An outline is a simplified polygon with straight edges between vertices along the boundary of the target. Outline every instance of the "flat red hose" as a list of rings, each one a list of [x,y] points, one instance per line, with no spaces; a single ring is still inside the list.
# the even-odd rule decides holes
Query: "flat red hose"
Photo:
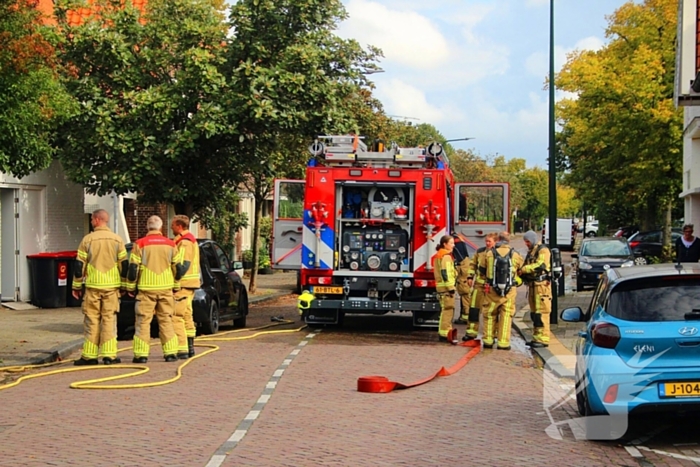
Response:
[[[408,384],[394,382],[383,376],[367,376],[358,378],[357,385],[358,392],[379,393],[387,393],[396,390],[412,388],[426,383],[440,376],[449,376],[457,372],[463,367],[475,356],[481,351],[481,344],[480,340],[472,340],[458,344],[460,346],[471,348],[465,355],[450,368],[441,367],[439,371],[433,375],[427,378]]]

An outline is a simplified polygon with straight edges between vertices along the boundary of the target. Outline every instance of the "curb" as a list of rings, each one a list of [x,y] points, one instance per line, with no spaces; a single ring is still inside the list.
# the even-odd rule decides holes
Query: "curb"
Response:
[[[289,295],[293,294],[293,291],[289,290],[289,291],[276,292],[271,294],[250,298],[249,297],[248,304],[254,304],[271,300]]]
[[[44,352],[44,356],[31,358],[25,361],[16,361],[9,364],[0,363],[0,368],[4,367],[30,365],[36,365],[60,361],[65,359],[76,351],[82,348],[83,343],[83,339],[81,338],[66,343],[60,344]],[[292,294],[292,291],[282,291],[249,299],[249,304],[255,304],[271,300]]]
[[[546,368],[553,372],[558,378],[574,378],[574,373],[563,365],[558,356],[552,353],[549,348],[543,347],[532,348],[528,347],[539,359],[541,359]],[[529,326],[525,324],[522,318],[530,311],[529,306],[525,306],[518,312],[523,312],[520,318],[514,318],[512,321],[512,325],[526,342],[530,341],[533,338]]]

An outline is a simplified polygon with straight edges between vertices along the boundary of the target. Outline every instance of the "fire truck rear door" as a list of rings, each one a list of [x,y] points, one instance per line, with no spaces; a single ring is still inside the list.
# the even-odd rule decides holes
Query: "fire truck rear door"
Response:
[[[274,194],[273,221],[271,262],[273,268],[290,270],[301,269],[301,260],[304,200],[305,180],[277,179],[274,183]]]
[[[455,183],[454,211],[454,232],[460,233],[473,243],[476,248],[483,246],[485,235],[491,232],[510,231],[510,196],[508,183]]]

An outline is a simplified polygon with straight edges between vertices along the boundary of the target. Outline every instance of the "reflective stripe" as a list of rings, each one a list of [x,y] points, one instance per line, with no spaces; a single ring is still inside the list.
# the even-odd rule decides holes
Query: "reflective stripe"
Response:
[[[87,266],[87,273],[85,281],[85,286],[89,288],[106,289],[119,288],[121,285],[121,275],[118,266],[116,265],[109,271],[105,273],[98,270],[89,263]],[[76,288],[74,284],[74,288]]]
[[[88,340],[85,340],[83,345],[82,356],[86,359],[97,359],[99,350],[97,345],[93,343]]]
[[[171,268],[166,269],[163,273],[157,274],[147,268],[141,264],[138,287],[141,290],[165,290],[174,288],[175,282]]]
[[[150,346],[149,343],[141,339],[135,335],[133,339],[133,347],[134,357],[148,357],[149,355]]]
[[[163,352],[164,356],[170,355],[172,354],[176,354],[178,350],[178,341],[177,336],[175,336],[172,338],[164,344],[163,345]]]
[[[117,341],[116,337],[104,343],[100,347],[100,356],[111,358],[115,358],[117,354]]]

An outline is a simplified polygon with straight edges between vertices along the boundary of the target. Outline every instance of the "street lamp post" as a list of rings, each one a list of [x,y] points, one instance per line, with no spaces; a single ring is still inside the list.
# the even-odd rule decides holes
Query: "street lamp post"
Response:
[[[475,139],[474,137],[464,137],[466,138],[462,138],[445,140],[445,143],[459,141],[465,141]]]
[[[557,248],[557,208],[556,185],[555,142],[555,77],[554,54],[554,0],[550,0],[550,23],[549,80],[549,192],[549,248]],[[557,287],[557,282],[552,281],[552,312],[550,315],[550,324],[558,324],[558,301],[559,287]],[[564,282],[564,275],[558,279]]]

